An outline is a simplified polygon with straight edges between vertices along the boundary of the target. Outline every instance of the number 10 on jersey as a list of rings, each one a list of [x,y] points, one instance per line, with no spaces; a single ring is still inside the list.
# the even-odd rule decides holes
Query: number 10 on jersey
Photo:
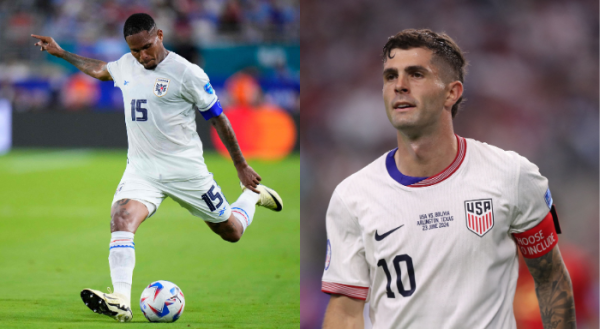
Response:
[[[404,297],[408,297],[412,295],[416,289],[416,284],[413,263],[411,257],[405,254],[401,255],[397,255],[393,260],[393,263],[396,274],[396,285],[400,294]],[[378,267],[382,267],[387,279],[386,289],[386,293],[388,298],[395,298],[395,295],[391,287],[392,280],[390,270],[388,269],[388,265],[385,259],[380,259],[377,264]],[[410,285],[410,289],[406,289],[401,279],[401,269],[400,262],[405,262]]]
[[[148,100],[144,99],[137,99],[139,100],[132,99],[131,104],[131,115],[132,121],[147,121],[147,109],[142,107],[142,104],[146,104]],[[141,116],[136,115],[141,112]]]

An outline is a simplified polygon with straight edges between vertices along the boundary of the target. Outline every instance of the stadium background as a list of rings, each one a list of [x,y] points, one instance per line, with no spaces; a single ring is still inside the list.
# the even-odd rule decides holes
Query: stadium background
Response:
[[[170,200],[165,201],[157,214],[141,226],[136,236],[138,250],[132,297],[135,322],[145,322],[135,302],[145,284],[158,279],[171,280],[180,285],[187,298],[186,310],[176,326],[188,327],[297,327],[299,322],[299,82],[299,3],[295,0],[210,0],[204,1],[126,0],[89,1],[69,0],[25,0],[21,1],[0,1],[0,155],[0,190],[0,274],[4,279],[0,288],[19,290],[0,298],[0,327],[102,327],[114,321],[95,315],[81,304],[77,291],[87,287],[102,290],[111,283],[107,264],[110,202],[125,167],[127,143],[121,91],[111,82],[100,82],[81,73],[69,63],[39,51],[29,34],[52,36],[64,49],[88,57],[113,62],[129,51],[122,32],[124,22],[131,13],[146,12],[153,16],[164,33],[165,46],[204,68],[232,123],[246,157],[267,184],[282,193],[286,209],[279,215],[259,208],[252,226],[240,243],[230,244],[222,241],[199,220]],[[205,161],[231,203],[240,192],[236,173],[215,133],[201,117],[197,115],[198,131],[205,147]]]
[[[338,183],[396,145],[395,132],[385,116],[381,93],[381,50],[388,37],[405,28],[427,28],[448,33],[463,49],[470,64],[465,84],[466,103],[454,121],[457,134],[486,142],[504,149],[516,151],[538,165],[542,174],[548,178],[563,230],[559,244],[573,280],[579,328],[598,328],[598,241],[599,221],[598,164],[599,160],[598,71],[598,2],[594,0],[578,1],[469,1],[324,1],[308,0],[302,2],[301,23],[302,74],[301,161],[301,328],[319,328],[329,297],[320,291],[326,245],[325,214],[333,190]],[[515,299],[515,312],[519,320],[519,328],[541,328],[537,302],[526,266],[521,266],[519,290]]]

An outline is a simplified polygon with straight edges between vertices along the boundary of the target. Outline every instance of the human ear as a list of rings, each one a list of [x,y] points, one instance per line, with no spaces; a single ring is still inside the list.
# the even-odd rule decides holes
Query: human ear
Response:
[[[454,81],[448,84],[448,89],[446,98],[444,106],[450,108],[462,97],[463,91],[463,86],[462,82],[458,81]]]

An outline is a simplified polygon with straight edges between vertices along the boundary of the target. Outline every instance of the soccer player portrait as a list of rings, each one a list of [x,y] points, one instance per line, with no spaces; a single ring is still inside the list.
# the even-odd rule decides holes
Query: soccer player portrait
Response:
[[[109,263],[114,292],[106,293],[88,288],[81,292],[82,301],[93,311],[112,317],[121,322],[132,321],[131,289],[135,258],[134,235],[142,222],[153,215],[166,197],[170,197],[195,216],[203,219],[210,228],[228,242],[237,242],[252,222],[256,204],[280,212],[284,204],[276,191],[260,184],[261,178],[247,163],[240,149],[234,133],[208,77],[201,68],[163,46],[163,33],[148,14],[133,14],[125,22],[123,32],[130,51],[119,59],[109,63],[76,55],[63,50],[51,37],[34,35],[41,50],[69,62],[88,75],[103,81],[111,80],[122,91],[128,139],[127,167],[117,188],[112,203],[110,229]],[[196,131],[195,117],[197,110],[216,130],[221,140],[227,148],[235,166],[243,191],[236,201],[230,205],[204,162],[202,143]]]
[[[575,311],[571,281],[557,245],[560,227],[548,181],[539,171],[537,166],[518,154],[455,134],[453,121],[463,97],[466,60],[462,50],[448,35],[425,29],[406,29],[389,38],[383,49],[382,91],[386,114],[397,135],[397,146],[339,184],[331,197],[326,216],[327,252],[321,290],[330,295],[323,328],[362,328],[364,303],[369,302],[369,313],[373,328],[516,328],[513,303],[518,273],[518,249],[522,253],[534,281],[544,328],[575,328]]]

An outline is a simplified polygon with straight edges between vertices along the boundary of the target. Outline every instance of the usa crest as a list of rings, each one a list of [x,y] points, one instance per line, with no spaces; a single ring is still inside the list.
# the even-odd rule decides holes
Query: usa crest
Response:
[[[494,224],[493,204],[492,199],[480,199],[478,200],[473,200],[465,201],[465,217],[467,228],[472,232],[482,237],[493,228]]]
[[[162,97],[167,93],[169,85],[170,80],[165,78],[157,78],[154,87],[153,91],[156,96],[161,97]]]

